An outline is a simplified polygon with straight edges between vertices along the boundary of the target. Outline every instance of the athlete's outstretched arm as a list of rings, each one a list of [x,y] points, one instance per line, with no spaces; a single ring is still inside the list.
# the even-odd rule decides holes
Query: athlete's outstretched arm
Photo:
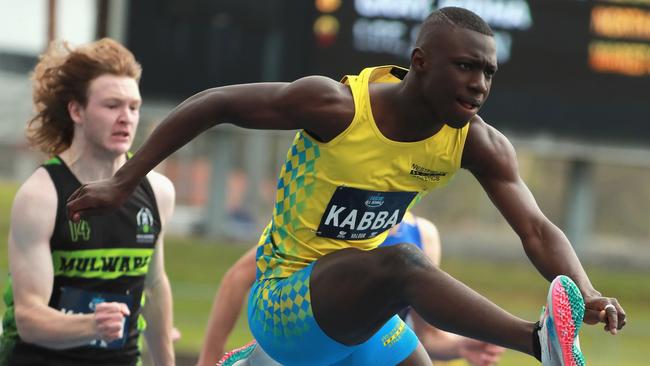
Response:
[[[175,365],[175,357],[172,339],[173,312],[172,307],[172,296],[171,287],[164,266],[164,240],[165,228],[172,216],[174,208],[175,192],[173,185],[167,178],[156,172],[150,172],[148,176],[155,195],[161,220],[162,231],[159,235],[145,280],[145,305],[143,309],[143,315],[147,323],[144,334],[147,342],[149,352],[155,366]]]
[[[227,339],[233,328],[241,310],[245,299],[255,279],[256,269],[255,259],[256,247],[254,247],[249,250],[227,271],[215,296],[207,327],[201,352],[197,366],[212,366],[216,364],[224,354],[224,349]]]
[[[156,128],[135,155],[108,180],[83,186],[70,196],[68,207],[68,213],[73,220],[78,220],[81,213],[105,212],[119,207],[125,200],[145,175],[165,158],[202,132],[218,124],[231,123],[241,127],[253,129],[274,129],[279,130],[304,129],[316,137],[324,141],[330,140],[346,128],[354,114],[354,105],[349,87],[327,78],[314,76],[303,78],[291,83],[262,83],[227,86],[206,90],[191,97],[175,108]]]
[[[44,168],[40,168],[26,181],[16,194],[11,213],[10,233],[8,243],[9,257],[16,325],[21,340],[48,348],[61,349],[87,345],[94,340],[99,339],[109,342],[122,337],[124,317],[130,313],[126,304],[114,302],[98,304],[94,314],[74,314],[64,313],[48,306],[53,289],[54,271],[50,249],[50,239],[54,229],[57,207],[57,194],[53,183]]]
[[[605,329],[614,334],[625,325],[625,312],[616,299],[602,296],[592,285],[573,249],[563,232],[543,214],[528,188],[519,175],[518,165],[514,148],[505,136],[476,116],[471,123],[463,156],[462,165],[473,173],[484,189],[489,197],[521,239],[522,243],[527,254],[540,273],[550,280],[563,273],[573,279],[582,292],[586,304],[585,322],[594,324],[600,321],[606,323]]]

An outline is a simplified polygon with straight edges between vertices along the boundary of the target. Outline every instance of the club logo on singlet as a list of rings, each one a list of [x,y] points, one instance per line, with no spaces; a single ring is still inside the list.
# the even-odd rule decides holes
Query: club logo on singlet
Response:
[[[153,229],[154,223],[154,219],[152,214],[148,207],[142,207],[138,212],[136,216],[137,226],[137,230],[136,239],[137,243],[153,243],[155,239],[154,231]]]
[[[322,217],[316,234],[319,236],[345,240],[357,240],[370,239],[398,224],[402,220],[407,208],[417,194],[416,192],[384,192],[370,191],[354,188],[341,186],[336,189]]]
[[[73,242],[77,242],[80,240],[84,241],[88,241],[90,238],[91,229],[89,223],[85,220],[81,219],[81,220],[77,222],[69,221],[68,220],[71,239]]]

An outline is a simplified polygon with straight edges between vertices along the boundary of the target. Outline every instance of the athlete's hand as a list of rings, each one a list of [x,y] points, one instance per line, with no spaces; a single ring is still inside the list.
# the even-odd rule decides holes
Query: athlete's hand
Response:
[[[486,366],[495,365],[500,360],[501,356],[505,349],[499,346],[473,339],[469,338],[463,338],[459,340],[459,355],[466,360],[472,365],[479,366]]]
[[[124,321],[126,316],[131,315],[127,305],[123,303],[113,302],[105,302],[103,303],[96,304],[94,316],[96,332],[98,338],[108,343],[118,339],[122,338],[124,331]]]
[[[173,327],[171,332],[171,336],[172,342],[175,342],[181,339],[182,335],[179,329],[175,327]]]
[[[616,335],[618,330],[622,329],[626,324],[626,315],[624,310],[615,298],[611,298],[599,296],[584,297],[585,305],[585,309],[584,322],[592,325],[601,322],[605,324],[604,329],[614,335]]]
[[[74,192],[67,200],[67,208],[68,218],[77,223],[83,215],[94,215],[107,213],[115,210],[123,204],[131,193],[133,189],[125,188],[119,184],[114,177],[111,178],[83,185]]]

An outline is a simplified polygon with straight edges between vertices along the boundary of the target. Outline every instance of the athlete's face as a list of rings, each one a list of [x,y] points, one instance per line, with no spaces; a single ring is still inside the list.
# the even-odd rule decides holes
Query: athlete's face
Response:
[[[130,77],[105,74],[91,81],[88,90],[88,97],[86,106],[77,105],[70,108],[71,115],[78,127],[75,133],[81,133],[89,146],[105,151],[111,154],[118,155],[126,153],[130,148],[133,142],[139,120],[139,112],[141,104],[141,98],[137,81]]]
[[[424,46],[414,52],[412,62],[417,64],[416,69],[421,79],[421,91],[426,101],[442,121],[453,127],[457,128],[462,126],[478,113],[479,109],[486,100],[490,90],[493,76],[497,69],[495,38],[465,28],[446,26],[439,26],[430,36]]]

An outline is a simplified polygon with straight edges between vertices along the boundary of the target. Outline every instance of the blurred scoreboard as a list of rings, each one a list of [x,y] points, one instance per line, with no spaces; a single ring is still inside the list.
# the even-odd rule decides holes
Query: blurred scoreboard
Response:
[[[494,80],[491,95],[481,113],[485,120],[503,130],[529,136],[540,134],[585,141],[619,144],[650,145],[650,0],[612,0],[606,1],[552,0],[351,0],[314,0],[315,13],[313,26],[314,48],[311,72],[338,78],[344,74],[355,73],[364,67],[381,64],[395,64],[408,67],[411,48],[420,23],[433,9],[446,6],[458,6],[470,9],[483,17],[494,29],[498,52],[499,70]]]
[[[504,131],[524,136],[546,135],[583,141],[616,144],[650,145],[650,0],[264,0],[139,0],[129,2],[130,12],[128,44],[144,67],[142,87],[145,96],[183,98],[208,87],[236,83],[280,80],[289,81],[308,74],[321,74],[337,79],[346,74],[357,74],[363,67],[387,64],[409,67],[409,55],[420,23],[433,9],[446,6],[466,7],[482,16],[493,28],[497,45],[499,70],[495,77],[490,98],[481,113],[485,120]]]

